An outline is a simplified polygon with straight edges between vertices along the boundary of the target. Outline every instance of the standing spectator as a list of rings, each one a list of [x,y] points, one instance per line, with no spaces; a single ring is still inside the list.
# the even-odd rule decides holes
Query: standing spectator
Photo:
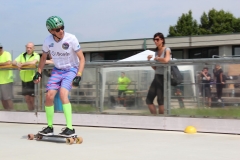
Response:
[[[34,85],[33,78],[35,74],[35,70],[22,70],[20,69],[24,66],[31,65],[35,65],[39,62],[40,58],[39,54],[35,52],[34,51],[34,44],[30,42],[26,46],[26,52],[25,52],[21,54],[14,60],[13,65],[16,65],[20,71],[20,77],[22,81],[22,95],[25,96],[25,100],[27,104],[28,108],[29,112],[30,111],[34,110]]]
[[[0,70],[0,91],[2,104],[4,108],[4,109],[8,110],[12,110],[13,108],[13,101],[12,103],[13,95],[13,75],[12,70]],[[12,60],[11,55],[9,52],[3,50],[3,47],[0,43],[0,66],[5,66],[10,65]]]
[[[152,82],[149,90],[147,95],[146,102],[151,113],[153,114],[157,114],[156,108],[155,107],[153,103],[154,98],[157,96],[157,100],[159,109],[159,114],[164,114],[164,98],[163,91],[164,87],[163,82],[164,84],[163,78],[164,70],[163,66],[153,66],[155,67],[151,67],[155,70],[155,76]],[[164,63],[168,63],[170,59],[171,55],[171,51],[170,48],[165,47],[165,39],[163,34],[161,33],[156,33],[153,38],[153,40],[156,46],[155,58],[153,59],[157,61],[157,62]],[[153,56],[154,55],[148,55],[147,59],[150,60]]]
[[[118,79],[118,84],[116,88],[117,90],[118,88],[118,103],[119,105],[122,98],[124,101],[124,106],[126,106],[125,100],[126,94],[127,89],[128,91],[128,87],[131,82],[131,80],[127,77],[126,76],[124,72],[121,72],[121,75]]]
[[[210,85],[211,79],[211,75],[212,74],[208,73],[208,67],[204,67],[201,73],[202,85],[202,95],[204,99],[206,97],[207,102],[208,100],[208,107],[211,107],[211,90]]]
[[[222,70],[220,65],[218,63],[217,65],[216,63],[215,68],[213,71],[214,76],[216,80],[216,86],[217,94],[218,102],[222,102],[221,96],[222,98],[222,92],[223,86],[225,83],[223,77],[223,70]]]

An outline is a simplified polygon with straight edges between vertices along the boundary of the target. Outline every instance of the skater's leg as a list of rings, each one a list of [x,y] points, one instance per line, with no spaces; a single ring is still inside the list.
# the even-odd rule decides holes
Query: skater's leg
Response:
[[[60,97],[63,105],[63,109],[66,121],[67,126],[69,129],[73,129],[72,124],[72,107],[68,97],[69,91],[67,89],[63,88],[61,88],[60,91]]]
[[[69,101],[68,95],[71,90],[72,86],[72,82],[73,80],[76,76],[77,72],[77,68],[71,68],[70,71],[66,71],[63,75],[64,75],[64,77],[61,84],[60,93],[60,98],[62,102],[63,106],[63,109],[66,121],[67,126],[63,132],[58,135],[61,135],[66,136],[75,135],[75,131],[72,126],[72,107]]]
[[[57,90],[49,90],[46,95],[46,99],[45,108],[47,120],[48,126],[52,128],[53,124],[54,107],[54,103],[53,105],[54,98],[57,92]]]
[[[41,131],[39,131],[39,134],[46,135],[53,135],[53,120],[54,110],[53,101],[55,94],[56,96],[57,91],[55,90],[48,90],[47,94],[46,95],[45,109],[46,115],[48,126]]]

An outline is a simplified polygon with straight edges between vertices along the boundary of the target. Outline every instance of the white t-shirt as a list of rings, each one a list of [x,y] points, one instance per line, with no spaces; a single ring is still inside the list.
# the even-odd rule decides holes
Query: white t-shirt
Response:
[[[53,37],[53,35],[49,35],[45,40],[42,47],[43,53],[49,53],[51,56],[53,60],[54,64],[56,68],[66,70],[74,67],[78,67],[79,65],[79,59],[76,53],[78,51],[81,49],[80,45],[77,39],[74,35],[64,32],[64,36],[63,39],[58,42],[55,41]]]

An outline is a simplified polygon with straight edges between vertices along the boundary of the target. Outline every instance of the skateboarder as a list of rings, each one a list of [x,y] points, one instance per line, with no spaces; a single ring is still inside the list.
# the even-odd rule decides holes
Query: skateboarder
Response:
[[[33,78],[35,83],[39,83],[41,79],[43,70],[46,60],[48,54],[51,54],[55,67],[53,68],[51,76],[49,79],[46,87],[47,91],[46,97],[45,108],[48,126],[41,131],[39,131],[39,134],[46,135],[53,135],[53,127],[54,103],[54,98],[59,89],[62,104],[67,126],[59,135],[62,136],[71,136],[75,135],[75,131],[72,126],[72,108],[68,98],[68,94],[73,86],[78,86],[81,78],[85,63],[85,59],[77,38],[73,35],[66,32],[64,32],[64,22],[59,16],[53,16],[48,18],[46,22],[46,26],[48,30],[51,34],[45,40],[42,47],[43,53],[39,64],[38,71]]]

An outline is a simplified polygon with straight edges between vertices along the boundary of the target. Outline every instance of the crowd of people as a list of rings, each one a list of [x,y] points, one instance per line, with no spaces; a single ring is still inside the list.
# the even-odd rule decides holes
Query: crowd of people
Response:
[[[20,71],[20,78],[22,82],[22,94],[24,97],[27,104],[28,108],[30,111],[34,110],[34,92],[35,94],[34,87],[33,76],[35,75],[35,71],[33,70],[23,70],[21,69],[25,66],[31,65],[35,65],[39,62],[40,58],[39,54],[34,51],[34,43],[30,42],[26,44],[26,51],[20,54],[16,59],[12,61],[12,58],[10,53],[4,50],[3,45],[0,45],[0,66],[8,66],[12,65],[17,67]],[[1,70],[0,73],[1,74],[0,79],[0,87],[2,104],[5,110],[12,110],[13,108],[13,101],[12,103],[13,95],[13,80],[14,82],[13,75],[13,71],[11,70]]]

